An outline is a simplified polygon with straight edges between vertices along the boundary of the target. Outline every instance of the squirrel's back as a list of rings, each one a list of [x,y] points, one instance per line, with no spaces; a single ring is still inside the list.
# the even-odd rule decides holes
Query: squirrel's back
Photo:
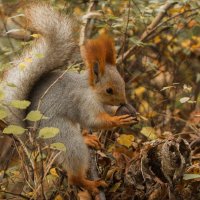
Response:
[[[40,78],[43,75],[48,72],[64,65],[68,63],[68,61],[73,62],[80,58],[78,43],[75,38],[76,29],[75,22],[72,16],[67,15],[63,15],[58,12],[53,10],[51,6],[45,4],[39,3],[41,4],[31,4],[29,8],[28,6],[25,11],[25,15],[28,22],[29,27],[41,35],[32,47],[24,52],[20,58],[15,60],[13,63],[14,66],[6,71],[3,78],[3,82],[1,84],[4,88],[5,98],[5,102],[8,103],[14,100],[25,100],[28,96],[31,89]],[[8,122],[17,123],[21,123],[24,113],[21,111],[13,108],[10,110],[16,114],[14,115],[12,114],[7,120]],[[17,88],[10,87],[6,84],[13,83]],[[21,69],[20,66],[24,66],[24,69]],[[18,117],[20,120],[19,122]]]

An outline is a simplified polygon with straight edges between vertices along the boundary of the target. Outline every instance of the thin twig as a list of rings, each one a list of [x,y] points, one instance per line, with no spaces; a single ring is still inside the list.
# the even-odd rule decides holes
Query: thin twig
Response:
[[[35,192],[36,195],[39,189],[40,189],[42,185],[41,182],[43,182],[47,175],[52,165],[55,161],[58,156],[63,152],[61,151],[59,151],[59,152],[54,155],[56,156],[52,155],[54,156],[49,162],[47,165],[46,170],[43,177],[42,176],[42,181],[40,181],[40,183],[36,189]]]
[[[18,194],[7,191],[3,190],[0,190],[0,193],[4,193],[9,194],[15,196],[21,197],[21,198],[29,200],[29,198],[21,194]]]
[[[95,9],[97,4],[98,4],[98,0],[94,1],[91,1],[86,14],[83,18],[83,23],[81,27],[80,34],[80,38],[79,45],[82,46],[87,38],[87,33],[90,21],[90,18],[93,18],[97,16],[96,14],[95,16],[95,12],[92,16],[91,11],[93,11]]]
[[[166,14],[167,10],[171,9],[170,8],[176,4],[178,3],[176,2],[172,2],[168,3],[168,1],[161,9],[161,10],[151,23],[145,30],[141,36],[140,38],[140,42],[143,42],[148,36],[148,35],[152,33],[152,31],[159,23],[164,17]],[[117,60],[117,64],[119,64],[125,59],[129,58],[130,57],[137,46],[138,45],[134,45],[134,46],[129,49],[129,50],[124,53],[123,60],[121,56]]]
[[[30,169],[29,171],[27,164],[26,166],[26,162],[23,158],[20,152],[18,147],[20,146],[16,144],[15,140],[14,139],[14,143],[16,151],[17,151],[21,161],[22,165],[22,166],[26,171],[26,172],[28,175],[29,180],[28,180],[26,175],[24,174],[26,173],[22,173],[22,174],[24,178],[24,179],[30,188],[33,190],[33,187],[29,184],[31,183],[28,183],[33,181],[30,173]]]
[[[185,14],[185,13],[194,11],[200,9],[200,7],[199,7],[192,9],[184,11],[185,12],[179,13],[171,17],[160,23],[155,27],[150,31],[153,32],[160,27],[173,19],[174,19]]]
[[[62,77],[75,65],[73,64],[67,68],[53,83],[48,87],[40,98],[37,106],[37,110],[39,110],[42,103],[43,98],[44,98],[53,86],[61,79],[62,79]],[[37,121],[36,121],[33,126],[33,130],[36,131],[37,123]]]
[[[124,60],[125,47],[127,36],[128,26],[129,22],[130,14],[131,0],[129,0],[128,9],[127,20],[125,30],[124,36],[124,40],[122,50],[123,48],[122,59],[122,63]],[[122,66],[121,69],[122,70],[120,70],[123,77],[124,77],[124,71]]]

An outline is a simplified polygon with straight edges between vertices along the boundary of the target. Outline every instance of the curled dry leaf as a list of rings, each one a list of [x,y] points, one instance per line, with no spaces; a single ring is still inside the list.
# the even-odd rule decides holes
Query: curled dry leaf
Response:
[[[146,188],[146,193],[148,193],[149,199],[159,199],[160,196],[167,197],[170,193],[171,197],[176,191],[176,186],[180,183],[183,178],[186,166],[190,164],[191,156],[191,151],[188,143],[184,139],[180,139],[170,138],[172,139],[158,140],[152,141],[144,144],[144,145],[140,152],[140,157],[132,162],[127,171],[125,178],[125,183],[129,188],[130,186],[135,189],[131,196],[140,199],[144,199],[144,188]],[[170,187],[170,191],[168,190]]]

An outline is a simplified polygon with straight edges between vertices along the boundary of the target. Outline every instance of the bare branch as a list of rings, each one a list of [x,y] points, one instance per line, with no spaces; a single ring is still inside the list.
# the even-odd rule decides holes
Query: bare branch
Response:
[[[161,10],[151,23],[146,29],[143,33],[140,38],[140,42],[146,41],[144,40],[151,34],[154,29],[164,17],[169,9],[176,4],[178,3],[176,2],[167,2],[161,9]],[[117,64],[119,64],[125,59],[126,59],[130,57],[137,46],[138,45],[134,45],[134,46],[129,49],[129,50],[125,52],[123,56],[120,56],[117,60]]]
[[[90,21],[91,18],[95,18],[101,15],[102,14],[95,12],[91,12],[94,10],[95,10],[97,3],[98,5],[98,0],[94,1],[91,1],[91,2],[88,8],[87,13],[87,14],[83,16],[83,20],[80,33],[80,39],[79,44],[81,47],[84,43],[87,37],[87,33]]]

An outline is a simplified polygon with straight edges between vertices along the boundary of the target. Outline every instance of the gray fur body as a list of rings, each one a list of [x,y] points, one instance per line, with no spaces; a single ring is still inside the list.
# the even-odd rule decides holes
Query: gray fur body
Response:
[[[88,74],[86,70],[85,72],[80,74],[71,72],[65,74],[63,78],[58,80],[51,88],[42,100],[40,111],[49,119],[41,120],[38,128],[47,127],[55,127],[59,128],[60,132],[57,136],[52,139],[49,139],[49,143],[58,142],[64,143],[67,149],[63,156],[60,156],[57,161],[62,164],[63,167],[70,172],[75,175],[82,171],[86,171],[88,166],[88,151],[86,146],[84,143],[80,128],[80,127],[91,128],[95,128],[95,124],[94,119],[98,113],[104,111],[103,105],[99,104],[97,98],[94,93],[92,88],[88,84]],[[35,110],[41,97],[47,89],[61,74],[53,72],[46,75],[37,84],[33,89],[30,96],[31,105],[30,110]],[[92,107],[93,112],[89,112]]]
[[[58,142],[64,143],[67,149],[66,153],[62,154],[57,161],[62,164],[66,170],[75,176],[81,173],[85,175],[88,165],[88,151],[82,137],[80,128],[100,129],[106,127],[107,121],[98,116],[102,113],[106,113],[105,106],[118,106],[126,102],[125,89],[125,85],[123,80],[115,66],[106,65],[104,74],[97,73],[94,80],[95,87],[89,85],[89,71],[87,70],[80,74],[71,72],[67,73],[54,84],[52,84],[61,74],[52,72],[48,74],[46,73],[66,64],[68,60],[73,61],[80,57],[80,55],[77,44],[74,39],[73,21],[70,17],[65,17],[54,11],[48,6],[41,4],[32,6],[27,11],[27,15],[33,28],[43,35],[30,50],[28,50],[15,62],[17,64],[7,72],[4,78],[5,102],[9,104],[13,100],[19,99],[20,100],[29,99],[32,104],[28,111],[37,109],[39,100],[50,85],[52,86],[43,99],[39,110],[49,119],[43,120],[38,124],[38,128],[47,127],[57,127],[60,131],[59,135],[49,141],[49,143]],[[7,120],[9,123],[22,124],[24,118],[26,113],[22,110],[11,108],[15,115],[11,115]],[[31,56],[32,62],[27,62],[24,71],[19,69],[17,65]],[[13,83],[18,87],[14,89],[7,86],[6,82]],[[109,94],[107,91],[108,88],[112,88],[114,94]],[[35,54],[41,54],[43,58],[38,58]],[[5,151],[9,151],[9,146],[4,147]],[[0,161],[3,156],[0,155]]]

